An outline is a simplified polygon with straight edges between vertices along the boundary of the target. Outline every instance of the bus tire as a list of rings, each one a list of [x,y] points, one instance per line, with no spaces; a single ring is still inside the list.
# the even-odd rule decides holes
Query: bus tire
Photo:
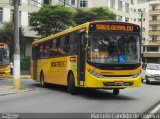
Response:
[[[120,91],[118,90],[120,89],[113,89],[113,93],[114,95],[118,95]]]
[[[76,90],[74,77],[72,73],[69,75],[68,84],[68,90],[72,95],[76,94]]]
[[[40,83],[41,87],[46,87],[46,85],[44,81],[44,76],[42,72],[40,75]]]

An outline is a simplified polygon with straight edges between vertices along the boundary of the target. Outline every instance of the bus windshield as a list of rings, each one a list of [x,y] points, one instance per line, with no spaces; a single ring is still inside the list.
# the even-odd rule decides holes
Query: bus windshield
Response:
[[[94,63],[98,63],[113,64],[133,64],[140,63],[140,50],[139,39],[140,41],[139,35],[135,35],[117,34],[108,34],[104,32],[100,32],[98,33],[90,33],[89,36],[88,47],[87,56],[87,60]]]
[[[9,55],[7,51],[8,50],[2,49],[0,49],[0,65],[4,65],[9,64]]]

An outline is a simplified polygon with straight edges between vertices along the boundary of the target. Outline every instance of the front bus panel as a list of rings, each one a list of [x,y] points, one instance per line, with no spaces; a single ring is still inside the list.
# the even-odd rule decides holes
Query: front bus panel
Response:
[[[140,28],[138,25],[126,23],[118,22],[111,22],[105,23],[107,22],[103,23],[91,23],[89,27],[88,44],[86,56],[86,68],[85,72],[86,76],[85,87],[92,88],[105,88],[112,89],[116,88],[121,89],[129,87],[140,87],[141,85],[141,68],[140,47]]]

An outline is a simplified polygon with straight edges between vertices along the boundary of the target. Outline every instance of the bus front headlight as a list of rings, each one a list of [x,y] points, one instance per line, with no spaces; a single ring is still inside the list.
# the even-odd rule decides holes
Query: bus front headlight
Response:
[[[92,70],[88,69],[88,72],[94,76],[98,78],[104,78],[104,76],[95,72]]]
[[[137,73],[133,75],[132,74],[132,78],[134,78],[138,77],[141,73],[142,72],[139,72]]]

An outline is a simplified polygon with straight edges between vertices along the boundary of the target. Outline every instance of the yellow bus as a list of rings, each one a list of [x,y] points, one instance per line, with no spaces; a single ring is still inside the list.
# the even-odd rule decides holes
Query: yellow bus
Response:
[[[103,89],[113,89],[113,94],[119,94],[119,90],[130,87],[141,87],[141,69],[140,46],[140,27],[135,24],[122,22],[112,21],[103,21],[99,21],[89,22],[83,24],[66,30],[49,36],[35,41],[32,44],[32,57],[31,70],[32,78],[36,81],[40,82],[41,86],[45,86],[46,83],[50,83],[55,84],[67,86],[68,90],[71,94],[75,94],[78,87],[84,88]]]
[[[10,76],[10,69],[9,54],[9,49],[8,45],[4,43],[0,43],[0,77],[5,77]]]

